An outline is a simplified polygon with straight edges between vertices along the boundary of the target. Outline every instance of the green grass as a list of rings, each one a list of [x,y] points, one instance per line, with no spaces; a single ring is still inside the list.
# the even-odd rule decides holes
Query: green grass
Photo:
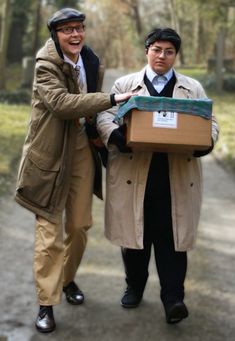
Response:
[[[27,126],[29,118],[30,107],[28,106],[0,104],[0,194],[5,192],[9,185],[15,177],[17,170],[18,163],[21,155],[22,147],[27,129]]]
[[[207,72],[205,68],[202,68],[196,67],[194,68],[176,68],[176,69],[178,72],[190,77],[194,78],[200,81],[204,81],[202,80],[207,76]]]
[[[229,167],[235,174],[235,108],[235,98],[233,94],[225,93],[219,96],[212,93],[210,97],[213,101],[213,111],[217,119],[219,125],[220,131],[219,139],[217,145],[216,143],[215,152],[216,156],[223,162],[225,166]]]

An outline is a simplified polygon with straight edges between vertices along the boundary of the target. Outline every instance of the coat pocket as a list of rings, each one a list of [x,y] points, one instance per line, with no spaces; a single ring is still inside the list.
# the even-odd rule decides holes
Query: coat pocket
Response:
[[[45,154],[41,159],[39,152],[34,150],[30,150],[30,152],[26,155],[24,160],[22,163],[19,175],[17,186],[17,191],[20,196],[24,199],[31,203],[40,207],[45,208],[49,206],[53,193],[55,189],[56,180],[58,176],[60,170],[60,166],[61,160],[56,160],[52,157],[45,157]]]

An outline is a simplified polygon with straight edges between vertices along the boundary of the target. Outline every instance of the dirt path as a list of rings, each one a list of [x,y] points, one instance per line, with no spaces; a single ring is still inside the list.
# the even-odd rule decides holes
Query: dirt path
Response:
[[[143,301],[138,309],[124,310],[119,303],[124,286],[124,277],[119,248],[110,244],[103,236],[103,202],[95,199],[94,204],[94,227],[90,230],[88,247],[81,267],[77,275],[77,279],[86,296],[85,304],[77,307],[68,305],[63,297],[61,305],[55,307],[55,316],[57,324],[57,330],[51,334],[46,336],[37,333],[34,327],[34,321],[37,311],[37,304],[35,298],[32,269],[34,234],[34,220],[31,214],[14,203],[11,195],[0,199],[0,267],[1,271],[0,292],[0,341],[35,341],[39,340],[64,341],[119,341],[123,340],[134,341],[235,341],[235,277],[234,273],[235,259],[235,179],[220,167],[211,155],[203,159],[205,183],[203,207],[199,230],[197,248],[189,254],[189,266],[186,284],[186,300],[190,313],[190,317],[178,325],[170,326],[165,323],[163,311],[159,298],[159,286],[154,264],[150,265],[150,275]],[[117,71],[110,71],[107,86],[118,76]]]

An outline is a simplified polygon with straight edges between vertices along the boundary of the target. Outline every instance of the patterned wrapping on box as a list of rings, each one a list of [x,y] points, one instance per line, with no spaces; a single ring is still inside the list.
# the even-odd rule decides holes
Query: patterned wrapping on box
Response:
[[[125,104],[121,105],[115,117],[114,121],[118,122],[122,118],[132,109],[136,109],[144,111],[166,111],[179,112],[191,114],[200,116],[206,119],[210,119],[212,112],[212,100],[208,99],[178,99],[165,97],[143,96],[132,96]]]

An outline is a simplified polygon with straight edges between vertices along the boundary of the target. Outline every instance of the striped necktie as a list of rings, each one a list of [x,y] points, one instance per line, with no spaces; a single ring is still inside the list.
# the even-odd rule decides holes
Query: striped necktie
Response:
[[[83,83],[80,71],[80,66],[76,65],[74,69],[76,74],[79,87],[79,88],[80,93],[84,92],[82,91],[84,83]],[[83,118],[79,118],[75,119],[75,124],[77,128],[81,129],[82,124],[84,124],[84,120],[86,119]]]
[[[79,88],[82,93],[82,90],[84,85],[80,70],[80,66],[76,65],[75,68],[75,70],[78,81]]]

